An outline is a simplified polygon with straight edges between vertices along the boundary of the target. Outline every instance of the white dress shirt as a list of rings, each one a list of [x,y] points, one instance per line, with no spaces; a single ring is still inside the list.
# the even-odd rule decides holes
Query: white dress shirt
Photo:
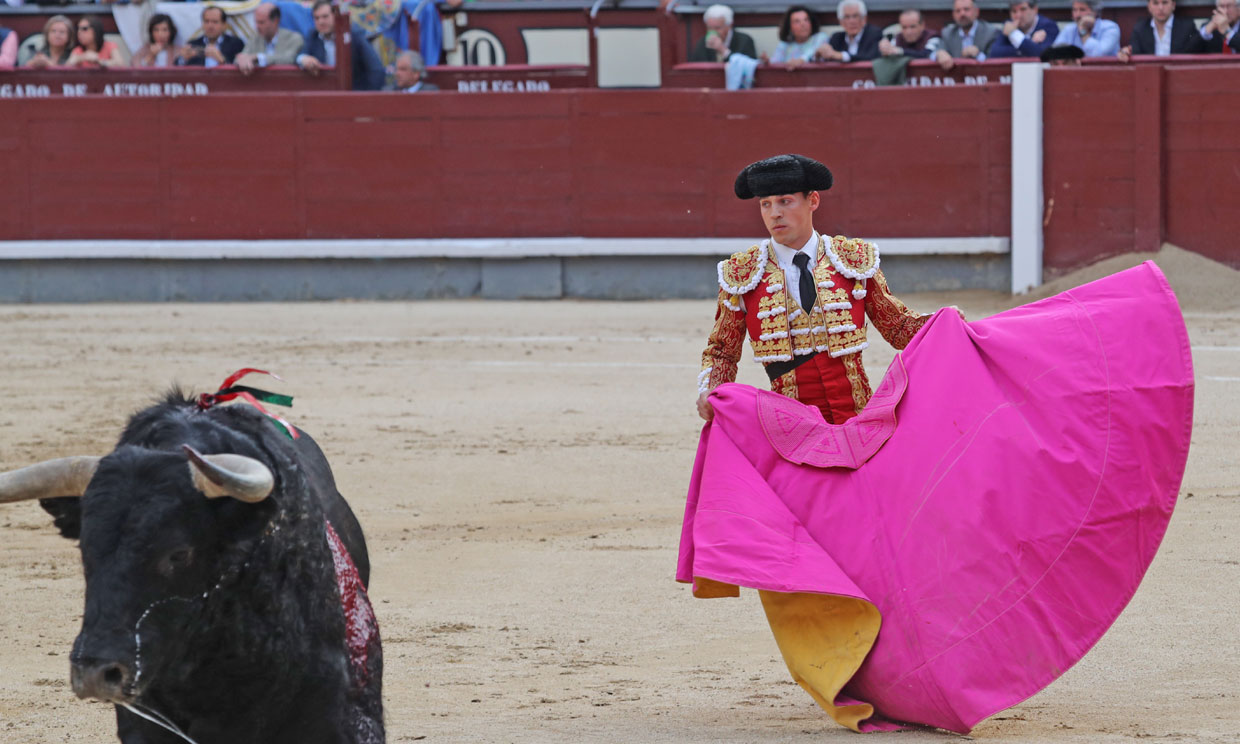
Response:
[[[213,47],[219,50],[219,38],[213,41],[209,39],[204,39],[204,56],[206,50]],[[204,68],[213,68],[221,64],[216,60],[208,56],[205,56],[204,61]]]
[[[799,297],[798,290],[801,270],[793,263],[793,259],[797,253],[804,253],[810,259],[806,269],[812,273],[816,265],[819,236],[816,231],[812,231],[809,239],[804,245],[797,249],[791,248],[774,241],[769,241],[774,250],[775,256],[778,264],[785,274],[786,291],[790,292],[789,296],[795,298]]]
[[[967,32],[961,27],[961,47],[962,53],[964,48],[971,46],[977,46],[975,39],[979,27],[976,21],[970,27]],[[976,58],[977,61],[985,61],[986,57],[985,53],[980,50]]]
[[[1171,45],[1172,31],[1174,20],[1174,14],[1167,19],[1164,28],[1165,34],[1160,37],[1156,23],[1152,18],[1150,23],[1153,33],[1156,56],[1169,56],[1171,53]]]

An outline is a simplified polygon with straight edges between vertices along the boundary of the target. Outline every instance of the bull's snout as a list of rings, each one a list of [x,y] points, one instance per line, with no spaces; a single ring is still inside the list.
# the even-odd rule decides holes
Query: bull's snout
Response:
[[[127,701],[132,698],[133,673],[130,666],[118,661],[86,659],[71,663],[71,682],[74,693],[81,699],[95,699],[106,702],[118,703]]]

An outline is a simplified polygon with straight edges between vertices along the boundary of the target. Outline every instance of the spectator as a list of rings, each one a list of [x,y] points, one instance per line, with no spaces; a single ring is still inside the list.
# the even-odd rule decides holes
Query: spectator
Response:
[[[734,13],[729,6],[715,4],[706,9],[703,19],[708,31],[692,52],[689,58],[690,62],[724,62],[731,53],[741,54],[754,59],[758,57],[754,41],[749,35],[733,30]]]
[[[1240,4],[1235,0],[1216,0],[1215,10],[1209,22],[1203,26],[1200,33],[1205,43],[1203,50],[1208,53],[1240,53],[1240,21]]]
[[[899,17],[900,31],[891,42],[885,38],[880,41],[879,46],[880,53],[884,56],[906,56],[918,59],[927,59],[934,55],[938,49],[940,40],[936,33],[926,29],[920,10],[910,9],[902,12]]]
[[[251,74],[256,67],[265,67],[269,65],[293,65],[304,46],[304,38],[297,32],[280,27],[281,16],[279,8],[273,3],[267,2],[258,6],[255,11],[255,26],[258,33],[246,46],[243,52],[238,54],[235,61],[242,74]]]
[[[122,66],[124,62],[115,43],[104,38],[104,31],[102,19],[95,15],[87,15],[80,19],[77,26],[77,45],[73,50],[67,62],[68,66],[91,69]]]
[[[1197,32],[1191,19],[1184,18],[1177,20],[1175,12],[1176,8],[1175,0],[1148,0],[1147,6],[1150,16],[1148,22],[1144,19],[1135,25],[1131,37],[1131,45],[1120,49],[1119,60],[1127,62],[1132,54],[1166,56],[1173,54],[1189,54],[1198,53],[1204,49],[1206,43],[1201,34]]]
[[[1102,0],[1074,0],[1072,4],[1072,17],[1074,25],[1062,30],[1056,39],[1053,46],[1074,46],[1080,48],[1086,57],[1105,57],[1116,56],[1119,51],[1121,30],[1116,22],[1099,18],[1102,8]]]
[[[15,67],[17,62],[18,41],[16,32],[15,32],[0,25],[0,67]]]
[[[952,69],[957,58],[967,58],[984,61],[999,33],[999,29],[987,21],[979,20],[979,9],[974,0],[954,0],[952,12],[954,23],[947,26],[940,35],[940,46],[935,54],[935,58],[943,69]]]
[[[160,13],[152,16],[148,22],[148,43],[144,45],[136,52],[131,61],[134,67],[170,67],[175,65],[178,57],[184,55],[184,50],[176,48],[175,43],[178,33],[177,27],[169,15]]]
[[[244,43],[238,38],[226,32],[226,17],[223,9],[216,6],[207,6],[201,11],[202,35],[191,39],[184,50],[184,55],[181,59],[181,64],[211,68],[224,64],[233,64],[235,58],[244,48]]]
[[[296,64],[309,74],[317,76],[324,67],[336,66],[335,19],[331,0],[317,0],[313,7],[312,14],[315,30],[307,37],[303,53],[297,56]],[[359,29],[353,29],[350,42],[353,74],[353,90],[377,91],[382,88],[384,77],[383,66],[377,54]]]
[[[784,64],[789,70],[814,59],[819,48],[827,44],[828,38],[825,32],[820,31],[820,24],[813,12],[804,6],[796,5],[790,7],[785,13],[781,21],[779,32],[780,41],[773,55],[767,61],[777,64]]]
[[[67,65],[71,53],[76,43],[75,31],[72,21],[64,15],[54,15],[44,25],[40,47],[24,64],[29,67],[37,69],[42,69],[53,66],[62,66]]]
[[[879,43],[882,39],[881,29],[867,23],[867,10],[863,0],[842,0],[837,7],[837,17],[844,30],[832,35],[829,44],[819,49],[819,57],[827,61],[855,62],[872,60],[879,57]]]
[[[426,80],[426,68],[423,58],[417,51],[406,51],[399,53],[396,59],[394,69],[394,82],[387,90],[411,93],[439,90],[438,86]]]
[[[1081,66],[1081,59],[1087,54],[1081,47],[1070,44],[1057,44],[1044,51],[1040,57],[1041,61],[1052,66]]]
[[[1041,17],[1038,12],[1037,0],[1009,0],[1010,20],[1003,27],[1001,35],[994,43],[989,54],[990,58],[1007,58],[1011,57],[1040,59],[1041,54],[1053,45],[1059,31],[1058,24],[1048,18]]]

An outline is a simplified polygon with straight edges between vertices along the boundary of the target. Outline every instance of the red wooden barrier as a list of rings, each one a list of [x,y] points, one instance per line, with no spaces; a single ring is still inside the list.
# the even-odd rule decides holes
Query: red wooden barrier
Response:
[[[1062,273],[1109,255],[1135,251],[1154,251],[1164,239],[1240,268],[1233,216],[1240,193],[1240,108],[1230,102],[1240,85],[1240,66],[1233,64],[1164,67],[1149,65],[1079,70],[1048,70],[1044,90],[1044,265],[1050,274]]]
[[[732,180],[743,164],[775,152],[801,152],[825,160],[836,174],[836,187],[825,193],[820,225],[831,232],[892,237],[1008,235],[1010,215],[1010,86],[990,85],[934,89],[693,91],[554,90],[532,96],[427,94],[417,96],[316,93],[125,100],[110,98],[0,100],[0,158],[8,174],[0,182],[0,239],[599,237],[751,237],[763,234],[756,212],[731,197]],[[1046,71],[1044,108],[1045,267],[1053,275],[1119,252],[1154,249],[1163,238],[1239,267],[1232,215],[1240,184],[1240,110],[1229,99],[1240,86],[1240,67],[1232,65],[1165,68],[1153,66]]]
[[[755,236],[763,231],[756,212],[731,196],[732,181],[743,164],[776,152],[797,151],[825,160],[836,173],[837,187],[826,193],[822,225],[831,231],[882,236],[982,236],[1007,234],[1010,90],[997,85],[947,90],[816,91],[812,96],[789,91],[551,91],[534,96],[429,94],[414,96],[308,93],[261,97],[224,94],[203,99],[112,100],[107,98],[0,101],[0,160],[14,164],[0,189],[0,238],[388,238],[540,236],[637,237]]]
[[[806,64],[792,71],[778,65],[760,65],[755,74],[755,88],[846,87],[871,89],[876,87],[871,62]],[[1015,62],[1011,59],[998,59],[981,62],[962,58],[951,70],[943,70],[937,62],[926,60],[911,60],[907,69],[907,87],[946,87],[992,83],[1010,84],[1012,64],[1027,64],[1035,61]],[[1240,66],[1240,56],[1227,54],[1214,55],[1175,55],[1168,57],[1145,55],[1133,57],[1130,64],[1119,63],[1115,58],[1084,59],[1084,67],[1091,68],[1165,67],[1186,65],[1219,64]],[[663,88],[725,88],[724,65],[716,63],[685,63],[666,69],[663,74]]]
[[[1166,204],[1166,235],[1168,240],[1240,269],[1240,232],[1236,216],[1240,208],[1240,107],[1235,104],[1236,93],[1240,88],[1240,70],[1230,67],[1203,67],[1194,69],[1167,69],[1164,80],[1165,121],[1163,166],[1168,190]]]

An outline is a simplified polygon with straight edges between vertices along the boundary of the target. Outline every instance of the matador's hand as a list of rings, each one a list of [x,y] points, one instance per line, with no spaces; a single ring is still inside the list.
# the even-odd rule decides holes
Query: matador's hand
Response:
[[[713,408],[708,400],[710,391],[702,392],[697,400],[697,411],[702,419],[709,422],[713,419],[714,413]]]

